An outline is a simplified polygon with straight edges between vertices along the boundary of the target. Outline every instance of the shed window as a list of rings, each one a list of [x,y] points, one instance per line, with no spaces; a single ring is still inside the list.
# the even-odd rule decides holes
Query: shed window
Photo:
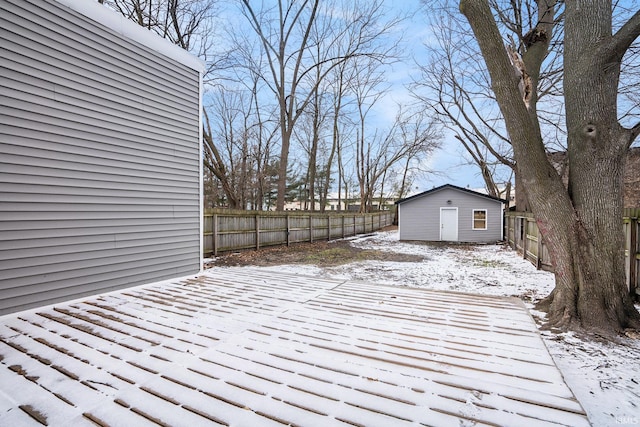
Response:
[[[486,230],[487,228],[487,210],[483,209],[484,210],[473,210],[473,222],[472,229],[475,230]]]

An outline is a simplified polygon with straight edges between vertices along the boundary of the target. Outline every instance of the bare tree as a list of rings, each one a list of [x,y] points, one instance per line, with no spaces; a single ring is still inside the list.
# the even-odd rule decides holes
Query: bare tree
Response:
[[[312,31],[318,19],[333,16],[335,3],[316,0],[280,0],[272,7],[257,8],[248,0],[242,0],[244,15],[263,45],[268,64],[268,72],[261,75],[278,102],[281,152],[279,159],[278,194],[276,208],[281,211],[284,207],[291,140],[294,127],[323,80],[330,71],[339,64],[351,58],[364,55],[376,58],[381,61],[385,60],[385,52],[378,52],[374,41],[387,32],[394,21],[388,21],[385,25],[377,21],[383,13],[380,0],[370,2],[346,2],[340,5],[348,16],[344,19],[334,21],[333,25],[325,27],[327,31],[322,41],[324,46],[339,44],[344,47],[336,54],[331,54],[332,50],[326,50],[329,54],[314,58],[309,52],[314,43],[321,42],[312,38]],[[311,87],[305,86],[309,74],[323,66],[319,78],[314,79]]]
[[[491,77],[492,87],[504,118],[519,172],[530,203],[554,263],[556,286],[546,302],[549,310],[549,326],[579,328],[615,333],[627,327],[640,327],[640,316],[634,307],[625,279],[622,225],[622,173],[628,149],[640,131],[640,123],[626,128],[619,123],[617,110],[618,86],[623,58],[640,34],[640,11],[632,12],[627,20],[614,34],[612,24],[612,2],[605,0],[594,0],[585,8],[577,2],[567,2],[564,7],[564,90],[569,166],[569,183],[567,189],[547,157],[535,103],[541,66],[547,57],[559,7],[554,0],[537,1],[537,20],[527,33],[531,35],[523,55],[515,55],[506,48],[488,1],[461,0],[460,9],[469,22]]]
[[[519,183],[513,152],[503,119],[492,91],[489,77],[485,67],[477,59],[480,54],[478,46],[467,39],[469,25],[459,13],[458,9],[445,0],[435,7],[430,1],[428,16],[437,36],[427,47],[429,62],[421,66],[421,74],[414,84],[414,95],[435,112],[440,121],[464,148],[471,163],[479,169],[489,195],[499,196],[505,182],[510,183],[512,176]],[[545,144],[549,151],[563,150],[565,134],[561,118],[561,65],[557,59],[562,46],[555,34],[549,44],[554,50],[553,55],[548,55],[540,74],[534,100],[529,100],[540,112]],[[535,25],[535,0],[524,0],[509,2],[492,1],[490,3],[498,25],[504,32],[512,55],[522,56],[532,35],[527,33],[528,26]],[[529,210],[524,191],[516,191],[516,204],[519,210]]]
[[[219,52],[212,48],[215,37],[215,32],[213,26],[213,19],[218,13],[218,0],[99,0],[99,2],[108,6],[139,25],[153,32],[177,45],[210,62],[210,69],[217,68],[222,57],[218,56]]]
[[[308,119],[306,125],[307,131],[298,138],[308,155],[307,170],[307,184],[310,210],[316,210],[316,195],[319,200],[319,210],[324,212],[328,192],[331,184],[331,169],[337,145],[340,141],[337,124],[340,119],[341,107],[345,93],[339,74],[349,67],[349,61],[342,61],[334,65],[330,59],[343,57],[348,46],[343,44],[350,39],[338,40],[330,40],[330,44],[326,44],[326,35],[336,30],[332,27],[348,29],[338,22],[336,15],[331,15],[315,22],[310,35],[313,47],[309,51],[314,63],[319,64],[313,71],[307,74],[307,86],[315,88],[304,112]],[[331,147],[327,147],[326,139],[332,132]],[[333,124],[333,129],[329,129],[331,120]],[[331,68],[328,73],[323,72],[327,68]]]
[[[360,192],[360,212],[371,212],[376,191],[381,194],[380,199],[384,199],[384,184],[393,176],[401,176],[404,183],[399,186],[400,193],[405,193],[410,163],[417,158],[426,158],[439,144],[439,135],[432,121],[428,120],[426,109],[410,111],[398,104],[397,112],[386,129],[379,125],[381,118],[372,120],[370,116],[375,113],[374,108],[386,98],[388,87],[384,73],[377,62],[362,58],[354,63],[350,86],[353,93],[356,112],[355,126],[356,130],[355,141],[355,162],[356,176]],[[404,172],[399,172],[395,169],[404,164]],[[368,128],[373,126],[374,130]]]
[[[336,209],[341,210],[341,195],[343,175],[342,172],[341,151],[343,136],[341,118],[343,115],[343,108],[346,103],[345,96],[348,85],[348,77],[345,73],[347,67],[347,63],[343,63],[334,69],[332,80],[330,84],[332,100],[331,111],[331,146],[325,167],[325,175],[321,200],[321,206],[326,202],[331,184],[332,170],[335,158],[338,167],[337,174],[337,182],[338,180],[337,192],[338,200]]]
[[[358,114],[355,148],[356,174],[360,190],[360,212],[371,212],[375,192],[384,184],[384,180],[393,168],[403,160],[411,159],[420,155],[425,157],[438,146],[438,135],[431,123],[425,120],[425,109],[421,110],[417,113],[406,111],[400,106],[393,122],[384,134],[378,127],[374,132],[369,132],[368,127],[371,123],[368,119],[373,107],[385,96],[385,90],[381,87],[384,83],[384,76],[372,61],[360,61],[361,66],[355,68],[353,86]]]
[[[320,195],[322,191],[322,179],[324,176],[324,169],[322,164],[326,162],[326,149],[328,132],[329,116],[330,110],[324,105],[326,101],[320,93],[316,93],[307,108],[304,119],[297,128],[295,132],[296,138],[299,142],[307,156],[306,161],[306,173],[305,186],[308,192],[309,204],[309,210],[316,210],[317,203],[317,199],[322,199]],[[319,210],[324,210],[322,200],[320,200]]]
[[[398,170],[398,174],[401,178],[396,184],[395,194],[398,199],[406,197],[413,183],[416,179],[433,172],[422,164],[436,149],[441,147],[441,142],[442,136],[440,128],[436,124],[429,111],[425,109],[418,109],[418,110],[401,115],[399,126],[401,140],[405,142],[409,149],[406,153],[403,160],[404,162],[403,166]],[[382,200],[383,194],[380,195]]]
[[[271,148],[277,129],[266,108],[259,103],[259,77],[255,74],[250,74],[243,79],[243,84],[231,89],[220,87],[210,90],[205,114],[204,141],[204,166],[218,179],[226,197],[226,205],[235,209],[245,209],[249,208],[261,210],[265,207],[265,197],[270,191],[271,184],[272,162]],[[210,113],[216,120],[209,120]]]
[[[315,84],[317,80],[322,78],[322,66],[317,66],[315,70],[308,75],[312,87],[318,87],[313,92],[305,109],[301,125],[294,132],[301,145],[308,156],[307,163],[306,184],[309,200],[309,209],[313,211],[316,209],[316,198],[318,171],[318,164],[322,156],[318,149],[323,145],[323,137],[329,120],[330,108],[324,104],[327,103],[326,96],[324,96],[323,83]],[[320,43],[316,43],[316,54],[320,54]],[[321,200],[320,207],[321,211],[324,207]]]
[[[455,139],[459,141],[480,171],[488,193],[496,197],[500,194],[499,182],[494,175],[495,164],[502,164],[511,169],[515,169],[510,143],[507,136],[500,130],[501,115],[494,115],[495,99],[488,89],[489,83],[486,78],[486,72],[476,65],[477,61],[472,61],[469,54],[473,50],[463,40],[454,38],[459,32],[459,28],[453,16],[447,14],[439,16],[433,27],[438,31],[436,45],[432,45],[428,48],[430,63],[421,67],[421,78],[415,81],[413,94],[428,108],[432,109],[443,126],[452,132]]]
[[[255,144],[253,148],[253,152],[255,157],[255,172],[256,176],[252,206],[253,210],[258,210],[269,209],[271,205],[271,195],[274,189],[275,182],[271,182],[274,172],[272,157],[272,148],[277,135],[277,131],[276,120],[272,117],[273,113],[261,106],[259,100],[259,87],[260,79],[258,74],[252,74],[250,90],[253,107],[255,114],[255,122],[252,126],[255,137]]]
[[[205,153],[204,164],[220,182],[226,197],[228,206],[233,209],[246,209],[248,196],[248,183],[251,179],[250,173],[255,169],[250,155],[249,128],[248,123],[252,111],[248,111],[243,108],[251,104],[244,100],[242,93],[228,90],[220,89],[212,97],[212,104],[207,109],[218,118],[213,127],[205,111],[205,122],[204,143]]]
[[[286,190],[286,176],[291,137],[294,125],[300,116],[301,109],[297,108],[298,87],[304,74],[307,70],[304,66],[303,60],[309,44],[309,34],[317,15],[319,0],[305,0],[301,2],[289,1],[278,1],[276,14],[270,9],[257,10],[248,0],[241,0],[244,6],[243,11],[252,28],[259,37],[268,60],[270,75],[264,75],[263,79],[270,83],[270,88],[276,97],[280,110],[279,125],[281,136],[281,148],[276,209],[283,210]],[[301,27],[302,33],[296,39],[296,32]]]
[[[203,114],[205,119],[204,122],[203,143],[205,150],[205,155],[203,160],[205,168],[217,178],[220,183],[228,205],[231,209],[238,209],[240,205],[239,197],[236,193],[236,187],[232,176],[228,169],[228,159],[223,156],[223,153],[214,142],[214,134],[206,109]],[[231,141],[227,141],[230,145],[226,148],[231,158],[233,158],[233,148]],[[229,139],[234,138],[230,134]]]

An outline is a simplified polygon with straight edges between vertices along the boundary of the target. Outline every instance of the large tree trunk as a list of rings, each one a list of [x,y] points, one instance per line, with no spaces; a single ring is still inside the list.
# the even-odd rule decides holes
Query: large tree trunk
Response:
[[[287,184],[287,178],[288,160],[291,136],[291,128],[289,124],[292,121],[287,117],[291,114],[287,111],[286,102],[283,94],[282,96],[281,105],[281,117],[280,121],[281,137],[281,150],[279,159],[277,185],[276,211],[283,211],[284,208]]]
[[[611,3],[606,1],[595,1],[581,9],[572,2],[567,2],[565,14],[565,77],[564,84],[569,153],[570,182],[567,190],[546,155],[535,110],[518,89],[521,79],[514,71],[514,65],[507,54],[489,6],[485,1],[461,0],[460,8],[470,23],[480,47],[492,80],[492,86],[504,117],[514,150],[518,172],[529,202],[549,249],[555,271],[556,287],[547,300],[549,311],[549,327],[582,328],[609,333],[640,325],[640,316],[634,307],[625,282],[622,225],[621,175],[625,152],[631,142],[632,132],[622,129],[618,124],[616,114],[616,97],[620,54],[617,67],[614,56],[605,49],[611,30]],[[542,64],[544,55],[535,60],[529,59],[524,74],[537,75],[536,64]],[[548,33],[540,42],[551,39]],[[539,31],[550,31],[542,26]]]
[[[574,286],[578,286],[577,299],[558,293],[553,297],[551,313],[557,315],[576,306],[577,314],[583,325],[595,327],[606,325],[623,328],[628,326],[630,318],[637,317],[627,289],[624,267],[624,238],[622,230],[622,176],[627,149],[630,145],[630,133],[618,124],[616,104],[621,55],[616,59],[616,53],[596,48],[611,36],[611,2],[601,1],[582,9],[574,2],[566,3],[565,36],[564,79],[569,165],[569,192],[577,217],[573,232],[577,246],[573,251],[573,266]]]
[[[531,212],[531,208],[528,200],[526,194],[526,189],[523,184],[519,173],[517,173],[517,167],[514,174],[515,188],[515,206],[518,211],[523,212]]]

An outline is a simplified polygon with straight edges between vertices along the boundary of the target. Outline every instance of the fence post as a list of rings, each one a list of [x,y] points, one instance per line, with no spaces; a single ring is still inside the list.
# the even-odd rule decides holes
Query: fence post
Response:
[[[523,251],[523,258],[527,260],[527,252],[528,232],[528,218],[523,216],[522,221],[524,221]]]
[[[213,244],[213,256],[217,256],[218,252],[218,248],[219,244],[218,239],[218,216],[217,214],[213,214],[212,222],[212,227],[213,241],[212,246]]]
[[[509,245],[509,220],[510,220],[508,215],[507,215],[505,211],[503,214],[504,216],[503,225],[504,223],[503,235],[506,243]]]
[[[345,215],[343,215],[341,216],[342,232],[342,237],[344,240],[345,236]]]
[[[510,242],[510,218],[505,211],[504,216],[504,224],[505,228],[503,231],[507,245],[511,246],[509,242]]]
[[[542,243],[542,236],[540,231],[538,227],[537,229],[537,238],[538,236],[537,245],[537,256],[536,269],[539,270],[541,269],[542,265],[543,250]]]
[[[312,216],[310,213],[308,217],[309,219],[309,228],[310,238],[310,242],[313,243],[313,221]]]
[[[355,237],[357,228],[356,225],[356,215],[354,215],[353,218],[353,223],[354,221],[353,228],[353,234]]]
[[[290,246],[290,215],[287,214],[286,217],[286,245],[287,247]]]
[[[629,249],[629,270],[628,274],[629,280],[628,284],[631,295],[635,298],[636,294],[637,274],[638,274],[637,267],[638,263],[636,258],[638,251],[638,217],[632,217],[630,214],[629,221],[630,238]]]
[[[255,223],[256,243],[256,249],[257,251],[260,247],[260,217],[259,215],[255,215]]]

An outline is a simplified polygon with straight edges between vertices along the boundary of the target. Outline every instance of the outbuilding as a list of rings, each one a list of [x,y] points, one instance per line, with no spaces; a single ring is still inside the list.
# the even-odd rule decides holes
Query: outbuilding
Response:
[[[93,0],[1,0],[0,5],[0,253],[0,315],[65,300],[198,273],[202,265],[201,113],[202,61]]]
[[[448,184],[446,184],[396,202],[398,212],[399,232],[400,240],[442,241],[478,243],[491,243],[503,240],[503,218],[504,200],[478,192]]]

